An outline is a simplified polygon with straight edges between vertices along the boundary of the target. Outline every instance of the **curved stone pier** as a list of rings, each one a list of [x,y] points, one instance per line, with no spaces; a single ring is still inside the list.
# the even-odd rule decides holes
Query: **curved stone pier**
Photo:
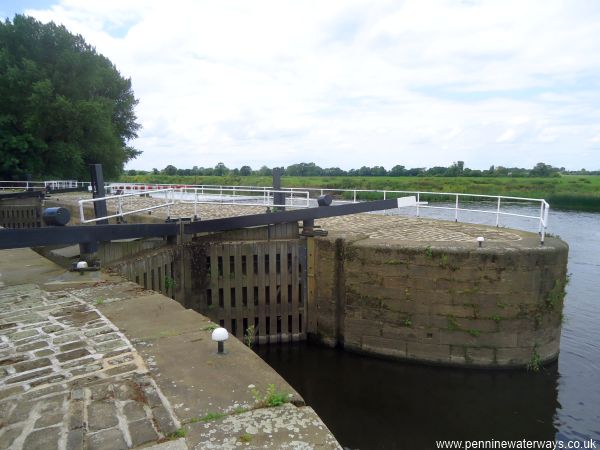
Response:
[[[567,244],[556,238],[548,237],[542,247],[537,234],[508,229],[424,219],[363,214],[322,220],[321,225],[330,232],[327,237],[315,239],[315,293],[317,338],[330,345],[340,344],[349,350],[407,360],[453,365],[481,367],[536,367],[557,358],[559,350],[564,292],[567,281]],[[480,235],[486,240],[480,249],[476,240]]]

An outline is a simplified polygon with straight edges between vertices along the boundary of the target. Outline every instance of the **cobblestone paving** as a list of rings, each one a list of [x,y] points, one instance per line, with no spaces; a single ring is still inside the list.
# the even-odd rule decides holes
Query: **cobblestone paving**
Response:
[[[178,429],[180,425],[174,416],[170,406],[150,377],[143,361],[122,333],[90,303],[86,302],[66,291],[48,293],[33,285],[22,285],[14,287],[0,287],[0,449],[68,449],[113,450],[130,448],[161,440]]]
[[[375,239],[426,241],[471,242],[481,235],[488,241],[518,241],[522,239],[518,233],[505,229],[466,223],[456,223],[431,219],[375,214],[355,214],[316,220],[316,223],[326,230],[335,231],[364,236]],[[197,207],[197,211],[202,220],[253,214],[265,213],[266,207],[247,207],[235,205],[214,205],[202,204]],[[123,210],[131,210],[144,208],[160,204],[162,200],[144,197],[132,198],[132,204]],[[194,206],[189,204],[176,204],[170,208],[170,215],[174,217],[191,217],[194,213]],[[167,210],[162,208],[152,211],[152,215],[163,218],[167,218]],[[110,200],[108,204],[109,212],[117,209]],[[64,201],[75,202],[75,197],[64,197]]]
[[[511,230],[464,223],[456,223],[419,218],[390,216],[371,214],[355,214],[357,215],[341,216],[321,219],[316,222],[326,230],[365,235],[372,239],[426,241],[474,242],[478,236],[482,236],[488,241],[518,241],[523,238]]]

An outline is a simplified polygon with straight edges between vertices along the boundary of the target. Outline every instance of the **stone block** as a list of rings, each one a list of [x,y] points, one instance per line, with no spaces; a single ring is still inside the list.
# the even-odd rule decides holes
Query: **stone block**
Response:
[[[123,407],[123,411],[128,421],[132,422],[146,418],[146,412],[143,404],[135,401],[128,401]]]
[[[466,350],[466,354],[467,362],[471,363],[480,364],[490,365],[495,364],[495,348],[467,347]]]
[[[30,381],[29,383],[31,387],[42,386],[40,385],[56,383],[64,380],[65,376],[62,374],[57,374],[55,373],[47,377],[39,378]]]
[[[31,380],[42,377],[51,373],[53,368],[45,368],[38,370],[34,371],[25,373],[18,376],[15,376],[6,380],[5,384],[11,384]]]
[[[48,396],[48,395],[65,391],[65,387],[61,384],[55,384],[47,386],[42,388],[32,389],[27,392],[21,397],[26,400],[30,400]]]
[[[550,359],[554,359],[558,355],[560,348],[560,340],[555,340],[542,345],[537,348],[538,355],[539,354],[542,361],[546,361]]]
[[[86,440],[88,450],[126,450],[128,447],[120,430],[112,428],[88,435]]]
[[[101,334],[110,333],[114,331],[111,327],[107,326],[104,326],[96,328],[83,332],[86,337],[92,337],[97,336]]]
[[[392,339],[375,336],[363,336],[361,348],[366,351],[389,356],[400,357],[406,357],[406,344],[405,342]]]
[[[72,368],[79,367],[83,365],[92,364],[97,359],[92,356],[88,356],[90,357],[81,358],[81,359],[70,360],[60,365],[61,369],[65,369],[66,370]]]
[[[51,365],[51,361],[45,357],[40,359],[35,359],[15,364],[13,367],[17,373],[28,371],[32,370],[37,369]]]
[[[157,424],[159,431],[166,435],[170,434],[176,431],[178,427],[176,423],[171,415],[165,407],[161,404],[162,405],[156,407],[152,409],[152,413],[156,424]]]
[[[450,358],[450,345],[440,344],[434,344],[414,342],[409,342],[407,345],[407,357],[427,361],[449,362]]]
[[[424,327],[410,326],[412,327],[406,327],[388,326],[384,325],[382,333],[382,337],[405,342],[419,342],[435,344],[439,344],[439,336],[436,330],[431,330]]]
[[[345,318],[344,325],[345,333],[356,335],[379,335],[382,326],[381,322],[377,321],[361,319],[355,319]]]
[[[116,340],[112,340],[105,342],[101,343],[95,346],[95,350],[98,352],[102,353],[111,350],[122,347],[126,347],[128,345],[121,339],[114,339]]]
[[[81,358],[90,354],[89,350],[88,350],[84,348],[83,348],[75,350],[64,353],[60,353],[56,355],[56,359],[60,362],[63,362]]]
[[[104,333],[106,334],[101,334],[93,338],[94,342],[100,343],[116,339],[121,339],[121,337],[116,333]]]
[[[52,325],[46,326],[42,328],[42,331],[47,334],[50,334],[58,332],[63,330],[63,328],[61,325],[53,324]]]
[[[496,348],[496,360],[499,365],[519,365],[524,366],[531,361],[533,354],[533,348]]]
[[[109,376],[111,376],[121,374],[138,370],[138,366],[134,363],[129,363],[131,364],[126,364],[114,367],[105,371],[105,373]]]
[[[128,425],[133,447],[136,447],[143,444],[157,440],[158,436],[152,425],[151,421],[147,419],[143,419],[138,421],[129,423]]]
[[[118,425],[115,406],[112,402],[102,401],[94,401],[88,405],[87,411],[88,413],[88,427],[90,431],[96,431],[114,427]]]
[[[47,428],[42,430],[37,430],[30,433],[25,440],[23,446],[24,449],[33,450],[45,450],[58,448],[58,442],[60,435],[60,427],[55,427],[51,428]]]
[[[452,316],[458,318],[475,318],[478,309],[470,305],[436,305],[433,312],[439,315],[448,316]]]
[[[75,341],[61,346],[60,349],[61,352],[65,352],[76,349],[81,348],[86,346],[86,342],[84,341]]]
[[[19,437],[22,432],[22,426],[17,426],[6,430],[2,433],[0,433],[0,448],[5,449],[13,449],[13,444],[16,438]]]
[[[52,341],[53,344],[59,346],[57,345],[62,345],[71,342],[80,340],[81,336],[77,333],[73,333],[71,329],[66,330],[68,334],[62,334],[53,338]]]
[[[22,401],[17,403],[15,408],[12,411],[7,421],[8,424],[12,424],[22,422],[27,420],[35,403],[30,401]]]
[[[12,341],[18,341],[26,338],[31,337],[37,336],[39,334],[37,330],[33,329],[35,330],[31,330],[21,331],[13,333],[9,336]],[[18,342],[14,343],[18,345]]]
[[[99,363],[72,369],[70,372],[72,376],[77,376],[97,371],[102,370],[103,366],[100,362]]]
[[[69,430],[74,430],[84,428],[86,424],[85,421],[85,406],[83,401],[73,401],[69,403],[68,416],[67,422]]]
[[[35,428],[44,428],[53,425],[61,423],[63,419],[63,412],[47,412],[38,419],[35,424]]]
[[[42,341],[37,341],[22,345],[15,348],[16,352],[20,353],[22,352],[26,352],[43,348],[48,346],[48,342],[41,340]]]
[[[83,449],[84,441],[84,430],[81,428],[69,431],[67,435],[66,450],[79,450]]]
[[[54,351],[48,348],[37,351],[33,355],[37,358],[39,358],[52,355],[55,353]]]

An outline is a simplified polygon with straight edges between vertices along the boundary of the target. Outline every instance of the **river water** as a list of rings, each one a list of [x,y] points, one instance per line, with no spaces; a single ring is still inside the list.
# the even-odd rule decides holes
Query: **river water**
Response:
[[[492,371],[434,367],[365,357],[340,350],[306,344],[258,347],[257,352],[291,384],[317,412],[344,447],[363,450],[378,449],[398,449],[415,450],[435,448],[435,440],[443,439],[462,440],[577,440],[582,444],[589,439],[595,439],[600,449],[600,213],[551,211],[548,232],[561,237],[570,245],[568,270],[570,274],[564,311],[566,319],[562,332],[559,360],[536,373],[524,371]],[[518,218],[502,218],[502,225],[537,231],[537,223]],[[423,216],[453,218],[453,213],[436,210],[421,210]],[[495,217],[472,215],[467,222],[495,223]],[[505,211],[537,215],[537,209],[513,206]]]

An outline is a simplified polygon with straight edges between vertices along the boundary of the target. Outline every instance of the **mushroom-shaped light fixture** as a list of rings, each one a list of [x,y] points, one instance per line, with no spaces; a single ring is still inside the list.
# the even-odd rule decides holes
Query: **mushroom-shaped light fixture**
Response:
[[[220,327],[213,330],[212,335],[212,340],[217,342],[218,346],[218,353],[223,355],[224,351],[224,341],[228,339],[229,335],[226,329],[221,327]]]
[[[482,247],[484,240],[485,240],[484,237],[480,236],[481,237],[477,237],[478,247]]]

